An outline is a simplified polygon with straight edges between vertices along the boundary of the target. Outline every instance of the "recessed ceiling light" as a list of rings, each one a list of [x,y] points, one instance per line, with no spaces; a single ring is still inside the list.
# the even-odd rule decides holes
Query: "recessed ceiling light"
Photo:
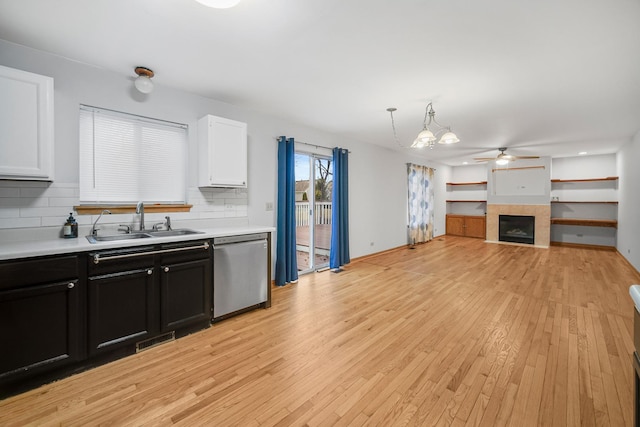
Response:
[[[582,152],[577,153],[580,155],[585,155],[588,153],[586,151],[582,151]]]
[[[198,2],[208,7],[223,9],[225,9],[233,7],[237,5],[240,1],[241,0],[195,0]]]
[[[465,161],[464,160],[463,165],[467,165],[468,163],[469,162]]]

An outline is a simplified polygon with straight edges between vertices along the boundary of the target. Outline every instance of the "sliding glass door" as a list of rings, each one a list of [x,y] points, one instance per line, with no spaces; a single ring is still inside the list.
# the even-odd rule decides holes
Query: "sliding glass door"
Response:
[[[331,201],[333,181],[331,158],[315,154],[296,152],[295,159],[296,203],[296,229],[298,270],[302,273],[309,272],[328,267],[331,236],[331,211],[332,205]]]

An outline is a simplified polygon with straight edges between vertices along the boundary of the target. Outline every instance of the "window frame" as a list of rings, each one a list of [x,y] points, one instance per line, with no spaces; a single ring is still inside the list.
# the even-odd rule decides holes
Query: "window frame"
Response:
[[[81,206],[125,206],[138,201],[166,206],[186,206],[189,144],[188,125],[102,108],[81,104],[79,110],[79,200]],[[167,169],[175,172],[167,175]],[[100,159],[100,152],[104,157]]]

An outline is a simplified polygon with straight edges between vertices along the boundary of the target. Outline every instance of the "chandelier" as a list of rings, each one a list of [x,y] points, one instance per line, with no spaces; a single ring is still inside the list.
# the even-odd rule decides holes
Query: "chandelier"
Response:
[[[425,111],[425,115],[423,123],[423,128],[411,145],[410,148],[422,148],[427,146],[431,149],[433,149],[437,140],[439,144],[453,144],[459,142],[458,137],[451,130],[450,126],[444,126],[437,122],[435,118],[435,112],[433,109],[431,101],[427,106]],[[397,143],[401,146],[397,136],[393,113],[398,110],[393,107],[385,109],[390,113],[394,137]]]

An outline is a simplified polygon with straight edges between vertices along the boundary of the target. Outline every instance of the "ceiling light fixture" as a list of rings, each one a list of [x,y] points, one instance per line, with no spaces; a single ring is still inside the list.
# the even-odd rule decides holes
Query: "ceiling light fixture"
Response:
[[[427,106],[425,111],[425,115],[423,123],[423,128],[411,145],[410,148],[422,148],[428,146],[431,150],[435,146],[435,142],[437,139],[439,144],[453,144],[459,142],[458,137],[451,130],[450,126],[444,126],[437,122],[435,118],[435,112],[433,109],[431,101]],[[401,146],[397,136],[393,112],[397,111],[395,107],[390,107],[385,110],[390,112],[393,131],[396,142]]]
[[[539,159],[539,156],[517,156],[506,153],[507,147],[501,147],[497,149],[500,153],[495,158],[491,157],[474,158],[475,161],[481,162],[494,161],[498,165],[506,165],[511,162],[520,159]]]
[[[240,1],[241,0],[196,0],[197,2],[202,4],[208,7],[221,9],[225,9],[233,7],[237,5]]]
[[[134,82],[136,89],[142,93],[147,94],[153,91],[154,85],[151,79],[154,75],[153,71],[145,67],[139,67],[141,66],[135,68],[135,72],[138,76]]]

